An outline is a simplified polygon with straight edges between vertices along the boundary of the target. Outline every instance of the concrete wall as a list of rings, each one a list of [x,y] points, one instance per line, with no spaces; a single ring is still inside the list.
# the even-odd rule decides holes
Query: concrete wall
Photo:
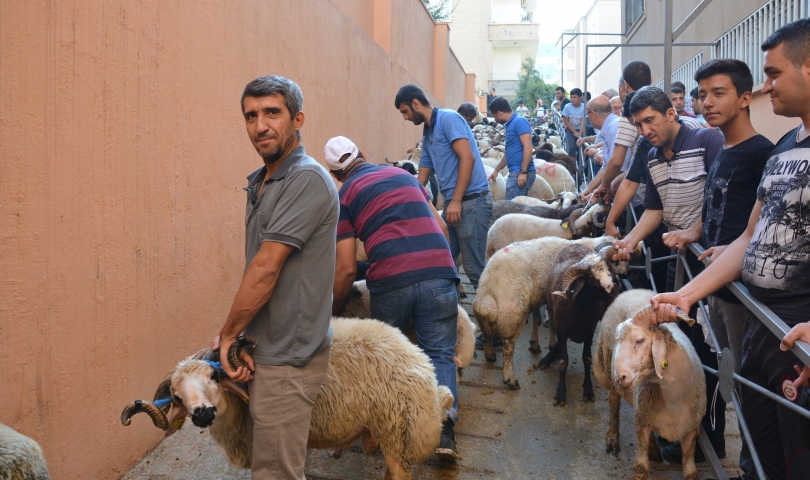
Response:
[[[450,40],[451,47],[458,57],[465,71],[476,75],[475,86],[481,91],[488,92],[490,77],[493,70],[493,53],[492,42],[489,38],[489,25],[492,9],[491,0],[464,0],[457,4],[453,12],[451,25],[452,33]]]
[[[373,25],[364,9],[340,10],[352,2],[260,0],[240,2],[133,2],[76,0],[72,2],[0,2],[0,346],[0,421],[41,442],[54,479],[117,478],[161,439],[161,433],[140,415],[129,427],[120,426],[120,409],[133,399],[151,397],[159,380],[183,357],[210,343],[226,316],[244,266],[243,225],[245,175],[262,164],[246,135],[238,101],[245,83],[259,75],[273,73],[287,76],[299,82],[305,97],[303,139],[309,153],[320,160],[325,140],[337,134],[351,136],[373,161],[401,158],[419,140],[421,128],[403,121],[392,102],[400,85],[415,82],[427,90],[430,100],[439,103],[432,90],[435,27],[419,0],[374,0]],[[448,62],[445,96],[455,104],[464,91],[464,74],[456,63]]]

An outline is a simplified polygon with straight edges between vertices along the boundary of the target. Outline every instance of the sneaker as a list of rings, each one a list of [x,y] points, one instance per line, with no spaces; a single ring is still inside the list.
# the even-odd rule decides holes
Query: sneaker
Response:
[[[456,441],[453,426],[454,428],[454,421],[448,418],[444,421],[439,445],[435,451],[436,455],[442,460],[454,462],[462,459],[461,458],[457,451]]]
[[[475,349],[484,349],[483,341],[484,337],[484,334],[480,334],[476,337],[475,344]],[[492,340],[492,346],[495,347],[503,346],[504,342],[502,338],[493,335]]]
[[[661,456],[666,461],[673,464],[682,464],[682,451],[680,442],[674,442],[674,443],[661,449]],[[696,464],[706,460],[705,456],[702,451],[699,445],[696,442],[694,457]],[[725,449],[717,451],[716,452],[718,459],[724,459],[726,455]]]

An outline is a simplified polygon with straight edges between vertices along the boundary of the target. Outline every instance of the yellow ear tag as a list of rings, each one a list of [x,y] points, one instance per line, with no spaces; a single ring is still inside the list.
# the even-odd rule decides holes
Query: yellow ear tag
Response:
[[[173,423],[174,427],[178,429],[178,430],[181,429],[185,421],[185,418],[179,418],[181,419],[176,419]]]
[[[668,367],[668,362],[665,360],[664,359],[661,363],[662,368],[665,369]]]
[[[568,229],[569,227],[569,222],[563,222],[561,225],[563,229]]]

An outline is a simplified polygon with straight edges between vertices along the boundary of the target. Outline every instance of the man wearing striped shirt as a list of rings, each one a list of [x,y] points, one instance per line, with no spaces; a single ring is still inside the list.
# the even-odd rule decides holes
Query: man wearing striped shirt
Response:
[[[457,336],[458,275],[448,242],[447,226],[428,199],[427,191],[415,178],[403,169],[366,163],[363,155],[352,141],[345,137],[336,137],[329,140],[324,149],[325,161],[333,177],[343,184],[339,192],[340,210],[337,232],[337,250],[333,302],[333,315],[340,310],[355,278],[355,237],[364,242],[370,265],[366,275],[372,317],[402,330],[412,319],[418,343],[434,364],[438,383],[448,387],[456,400],[444,424],[437,456],[454,461],[457,457],[453,427],[458,418],[457,403],[456,366],[453,360]]]
[[[642,239],[651,233],[664,221],[671,223],[677,229],[688,229],[701,215],[704,185],[708,170],[724,143],[723,135],[713,129],[691,129],[682,126],[668,96],[660,88],[648,86],[637,91],[630,104],[630,111],[636,124],[641,128],[641,132],[653,147],[647,157],[646,189],[644,203],[646,209],[638,223],[623,240],[615,242],[616,248],[633,250]]]

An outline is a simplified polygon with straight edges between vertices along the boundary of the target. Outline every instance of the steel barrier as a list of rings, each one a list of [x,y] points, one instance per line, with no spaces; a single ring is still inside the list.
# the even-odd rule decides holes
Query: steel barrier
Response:
[[[747,288],[739,280],[727,285],[728,289],[775,335],[781,340],[790,329],[785,322],[766,306],[753,298]],[[676,260],[675,291],[684,285],[684,272],[690,281],[694,278],[685,257],[685,250],[679,250],[677,254],[651,259],[651,251],[645,244],[643,248],[645,255],[645,266],[631,266],[631,269],[644,269],[653,291],[658,292],[651,270],[652,263]],[[761,479],[766,478],[747,425],[742,412],[738,389],[731,390],[731,395],[741,432],[748,446],[756,472]],[[748,387],[806,418],[810,419],[810,410],[804,409],[739,375],[732,370],[732,378],[736,384]],[[725,472],[702,426],[698,441],[716,478],[720,480],[728,479]],[[718,355],[718,363],[727,355],[731,355],[730,350],[725,349],[721,351],[712,327],[708,309],[702,299],[697,303],[705,321],[711,344]],[[791,350],[804,364],[810,366],[810,344],[797,340]],[[625,234],[639,221],[631,205],[627,205]],[[727,380],[727,374],[703,365],[705,371],[719,378],[718,387]],[[705,251],[701,245],[693,243],[688,245],[689,250],[698,257]],[[627,289],[633,289],[628,280],[623,280]],[[731,357],[731,366],[735,365]]]

